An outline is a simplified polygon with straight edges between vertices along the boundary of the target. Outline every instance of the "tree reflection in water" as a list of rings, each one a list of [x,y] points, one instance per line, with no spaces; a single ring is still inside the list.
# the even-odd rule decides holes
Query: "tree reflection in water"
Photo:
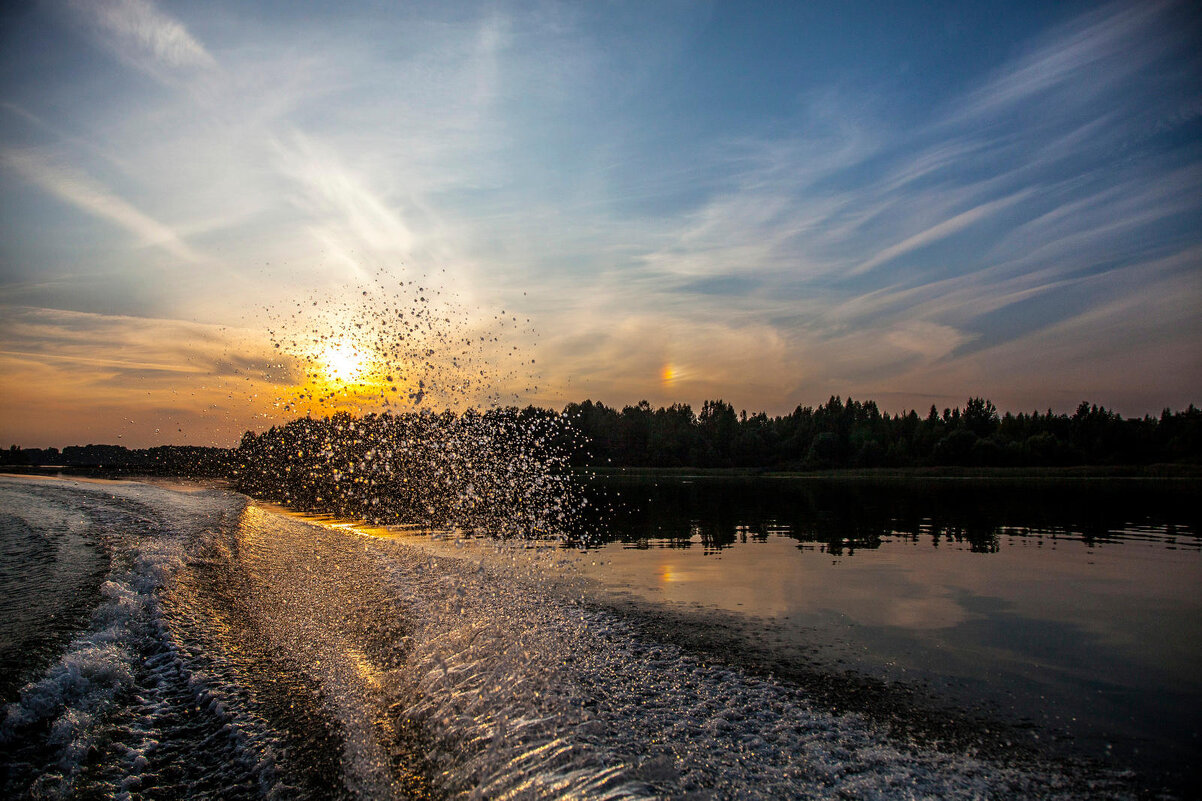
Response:
[[[578,539],[626,543],[634,547],[701,548],[716,552],[733,545],[780,535],[819,545],[830,554],[851,556],[856,550],[879,548],[884,540],[907,539],[917,543],[966,545],[971,552],[996,553],[1004,536],[1037,536],[1077,540],[1093,548],[1121,538],[1138,537],[1140,529],[1153,528],[1187,538],[1195,548],[1201,527],[1198,482],[1115,479],[894,479],[604,476],[592,481],[590,512],[577,531]]]

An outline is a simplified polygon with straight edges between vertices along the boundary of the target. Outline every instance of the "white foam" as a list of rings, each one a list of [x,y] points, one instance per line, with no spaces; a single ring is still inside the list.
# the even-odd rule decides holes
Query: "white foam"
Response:
[[[670,645],[642,641],[615,615],[574,604],[569,586],[556,586],[553,556],[506,545],[485,560],[477,547],[457,556],[416,538],[395,542],[375,541],[372,549],[389,570],[416,624],[407,664],[413,684],[405,714],[421,720],[433,734],[446,792],[463,797],[521,797],[549,795],[577,797],[668,796],[855,798],[1073,797],[1073,786],[1064,775],[997,765],[984,758],[893,741],[860,715],[836,715],[813,708],[800,689],[722,666],[708,665]]]
[[[127,798],[147,762],[147,753],[158,743],[157,712],[166,708],[159,683],[148,683],[140,662],[151,653],[150,675],[170,671],[194,685],[196,702],[204,701],[212,688],[202,675],[189,673],[188,658],[181,659],[162,618],[160,591],[186,560],[187,553],[208,530],[210,524],[243,502],[231,494],[186,495],[140,484],[95,484],[79,482],[29,481],[16,486],[16,492],[27,486],[51,512],[39,525],[58,525],[64,517],[80,518],[70,510],[88,509],[92,536],[103,543],[110,556],[110,567],[88,627],[73,639],[41,677],[22,688],[19,700],[6,706],[0,728],[0,745],[9,750],[33,748],[34,759],[46,760],[29,792],[46,797],[72,796],[89,753],[100,745],[124,756],[123,764],[100,778],[98,790]]]

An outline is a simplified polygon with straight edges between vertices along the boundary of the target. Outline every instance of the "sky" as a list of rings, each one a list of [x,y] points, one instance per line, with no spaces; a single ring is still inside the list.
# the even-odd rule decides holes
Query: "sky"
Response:
[[[791,3],[617,2],[359,3],[68,0],[6,3],[0,13],[0,441],[34,448],[88,443],[233,445],[240,434],[312,408],[305,381],[338,387],[337,373],[382,381],[380,341],[410,338],[392,356],[411,360],[427,343],[394,319],[419,302],[444,326],[440,341],[484,342],[471,357],[493,365],[464,399],[560,406],[589,397],[616,406],[726,399],[738,408],[779,414],[838,395],[875,400],[888,412],[954,406],[980,394],[1004,410],[1071,409],[1084,399],[1135,416],[1202,401],[1202,14],[1193,3],[897,2]],[[396,397],[429,408],[456,402],[415,388],[417,367]]]

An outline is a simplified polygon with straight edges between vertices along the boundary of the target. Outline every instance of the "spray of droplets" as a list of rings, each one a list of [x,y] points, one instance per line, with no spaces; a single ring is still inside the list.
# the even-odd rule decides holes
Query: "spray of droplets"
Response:
[[[269,336],[279,359],[263,372],[269,380],[271,371],[288,374],[292,380],[279,386],[276,407],[284,414],[325,414],[341,410],[354,412],[435,409],[488,408],[516,401],[522,392],[535,391],[532,359],[524,354],[529,344],[520,346],[510,340],[533,340],[530,320],[502,310],[489,314],[471,312],[435,278],[393,281],[381,273],[375,280],[338,295],[306,298],[285,311],[269,309]]]
[[[509,408],[484,411],[386,414],[355,417],[345,412],[321,419],[302,418],[257,435],[247,433],[239,447],[236,486],[247,493],[276,500],[295,508],[384,523],[415,524],[431,528],[448,528],[506,536],[540,537],[558,536],[572,523],[578,505],[569,468],[569,455],[574,445],[572,433],[559,415],[533,409]]]
[[[508,336],[531,333],[515,314],[467,315],[452,297],[419,281],[403,282],[387,293],[379,280],[345,300],[304,300],[287,314],[276,314],[270,334],[281,361],[271,369],[300,364],[296,381],[284,387],[276,404],[285,415],[306,415],[260,433],[246,432],[238,449],[234,486],[250,494],[283,502],[293,508],[388,523],[526,537],[560,536],[570,526],[581,503],[572,483],[570,456],[579,445],[567,420],[552,412],[500,404],[515,399],[514,388],[533,390],[532,360]]]

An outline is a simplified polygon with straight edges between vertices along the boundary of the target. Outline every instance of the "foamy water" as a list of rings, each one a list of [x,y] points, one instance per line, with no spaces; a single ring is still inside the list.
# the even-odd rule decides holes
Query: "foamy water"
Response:
[[[1006,764],[921,743],[896,741],[865,717],[816,709],[803,688],[719,664],[640,634],[627,618],[581,597],[581,586],[557,569],[560,552],[512,543],[458,548],[453,540],[384,536],[288,516],[224,490],[184,493],[140,484],[90,484],[0,478],[7,506],[49,504],[65,514],[84,505],[109,511],[89,523],[110,560],[89,619],[4,710],[0,734],[7,797],[163,797],[838,798],[1122,797],[1123,783],[1103,774],[1071,775],[1032,761]]]

